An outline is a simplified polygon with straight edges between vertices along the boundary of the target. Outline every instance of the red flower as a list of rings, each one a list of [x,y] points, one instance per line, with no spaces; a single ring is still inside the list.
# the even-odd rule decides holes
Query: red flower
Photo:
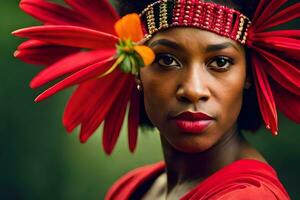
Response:
[[[65,109],[63,117],[63,124],[69,133],[76,127],[80,125],[80,140],[83,144],[92,135],[102,122],[104,122],[103,141],[103,146],[106,153],[110,154],[115,146],[125,115],[127,106],[130,101],[128,124],[129,149],[134,152],[136,144],[137,136],[139,105],[139,97],[138,92],[135,87],[134,76],[131,74],[125,74],[118,68],[108,75],[101,77],[100,75],[108,71],[115,62],[116,49],[115,47],[119,39],[114,30],[114,25],[119,19],[118,15],[106,0],[65,0],[68,6],[66,7],[43,0],[22,0],[19,5],[23,10],[45,24],[40,26],[26,28],[13,32],[14,35],[22,37],[29,38],[29,40],[21,44],[15,53],[16,57],[28,63],[46,66],[42,71],[33,78],[30,85],[33,89],[58,79],[64,78],[45,91],[36,98],[36,102],[40,101],[66,88],[75,85],[79,85],[72,95]]]
[[[253,67],[254,78],[257,95],[261,113],[266,126],[274,135],[278,135],[278,127],[277,108],[289,118],[297,123],[300,123],[300,71],[299,64],[300,60],[299,56],[300,52],[300,30],[284,30],[278,29],[278,25],[284,24],[300,17],[300,3],[296,3],[284,9],[280,8],[287,2],[284,0],[274,1],[265,0],[261,0],[257,8],[252,21],[252,25],[249,30],[247,41],[247,46],[252,49],[251,60]],[[279,30],[270,30],[275,27]]]

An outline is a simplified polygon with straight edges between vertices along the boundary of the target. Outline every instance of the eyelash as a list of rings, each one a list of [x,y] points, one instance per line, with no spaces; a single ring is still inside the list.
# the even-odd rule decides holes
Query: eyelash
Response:
[[[169,54],[157,54],[155,57],[154,63],[156,63],[160,65],[160,66],[167,67],[172,67],[176,66],[178,68],[182,67],[181,66],[181,64],[179,62],[173,55]],[[171,64],[172,64],[174,65],[170,65],[162,64],[160,61],[164,58],[171,58],[173,60]],[[175,65],[172,63],[174,62],[178,63]]]
[[[213,69],[217,71],[227,71],[231,66],[232,65],[234,64],[234,60],[232,58],[224,56],[218,56],[214,58],[209,62],[208,67],[208,68]],[[210,66],[212,63],[217,62],[218,59],[220,59],[219,62],[222,59],[226,62],[225,65],[221,66],[222,67],[218,66]]]
[[[226,71],[234,64],[234,60],[232,58],[225,56],[217,56],[210,60],[207,66],[210,69],[214,69],[212,70],[223,72],[221,71]],[[156,63],[161,66],[169,68],[170,67],[175,67],[180,68],[181,66],[180,62],[177,59],[177,58],[170,54],[157,54],[155,58],[154,63]],[[216,66],[212,66],[211,64],[215,62],[222,60],[225,61],[225,65],[221,66],[222,67]],[[160,61],[164,59],[164,58],[168,58],[172,60],[171,64],[170,65],[161,63]],[[175,62],[178,64],[173,64]],[[216,63],[217,65],[219,64],[217,63]]]

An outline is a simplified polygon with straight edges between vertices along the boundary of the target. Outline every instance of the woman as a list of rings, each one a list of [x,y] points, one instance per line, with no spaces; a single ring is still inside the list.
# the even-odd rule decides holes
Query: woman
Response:
[[[142,98],[142,124],[149,124],[148,116],[151,122],[160,132],[165,162],[143,167],[130,172],[115,183],[107,194],[106,199],[289,199],[288,195],[278,179],[276,173],[256,149],[247,143],[240,133],[242,129],[256,131],[264,120],[266,127],[276,136],[278,130],[277,123],[276,105],[290,118],[299,124],[299,69],[295,63],[300,62],[293,57],[300,50],[290,42],[299,44],[297,31],[282,31],[266,32],[267,29],[294,19],[300,6],[296,4],[282,11],[277,10],[285,1],[240,2],[214,1],[209,3],[202,1],[141,1],[137,2],[119,1],[119,12],[121,16],[134,12],[139,13],[143,25],[141,29],[137,15],[126,16],[120,20],[106,1],[92,2],[95,6],[85,7],[80,0],[66,1],[72,9],[63,8],[49,3],[23,0],[20,7],[49,25],[19,30],[13,34],[28,37],[31,41],[21,45],[15,55],[23,60],[31,62],[38,61],[48,66],[30,84],[34,88],[64,75],[70,75],[40,95],[37,102],[71,85],[80,84],[68,103],[64,116],[64,124],[69,132],[81,124],[80,140],[85,142],[105,118],[103,138],[103,145],[106,152],[111,153],[118,137],[128,102],[130,100],[129,123],[129,148],[133,151],[136,143],[139,107],[138,98]],[[28,50],[38,50],[48,48],[50,57],[44,60]],[[58,12],[67,12],[73,19],[62,18]],[[115,37],[111,22],[116,22],[115,29],[118,37]],[[101,23],[94,17],[105,17],[106,21]],[[56,51],[63,49],[64,54],[57,55]],[[117,42],[117,52],[112,48]],[[89,51],[81,51],[82,48],[93,49]],[[288,105],[294,108],[289,110]],[[136,81],[137,91],[134,87]]]
[[[240,117],[240,125],[238,119],[243,102],[243,95],[244,91],[253,89],[249,70],[247,74],[245,50],[243,46],[236,41],[205,30],[195,28],[177,27],[158,32],[146,43],[155,52],[156,58],[150,67],[142,68],[138,80],[139,87],[143,92],[145,110],[151,121],[160,133],[165,164],[147,166],[131,172],[116,183],[109,192],[106,199],[191,199],[288,199],[289,197],[275,176],[268,174],[272,169],[260,153],[246,142],[240,133],[242,126],[242,121],[254,121],[249,112],[245,115]],[[121,1],[120,9],[121,15],[133,12],[141,12],[140,7],[144,8],[152,2],[142,2],[143,6]],[[244,107],[251,106],[255,109],[256,102],[252,100],[250,105],[243,105]],[[258,123],[253,123],[251,129],[257,129]],[[249,12],[251,7],[247,5],[243,9]],[[254,111],[255,118],[259,120],[260,116]],[[216,188],[208,188],[213,184]],[[244,168],[241,172],[238,166]],[[231,167],[237,170],[233,173]],[[260,172],[262,175],[253,175]],[[198,193],[203,193],[196,198]],[[241,177],[239,173],[245,173]],[[126,179],[127,185],[123,185]],[[276,182],[270,183],[271,179]],[[234,4],[230,6],[239,7]],[[218,183],[221,179],[223,183]]]

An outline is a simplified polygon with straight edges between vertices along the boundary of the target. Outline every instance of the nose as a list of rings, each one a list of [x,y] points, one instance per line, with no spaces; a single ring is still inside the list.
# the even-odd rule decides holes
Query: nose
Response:
[[[176,97],[180,102],[187,103],[196,103],[200,101],[204,102],[208,100],[209,99],[211,94],[210,93],[208,86],[208,79],[207,75],[203,69],[198,65],[199,66],[192,67],[189,69],[183,70],[182,75],[180,76],[176,93]]]

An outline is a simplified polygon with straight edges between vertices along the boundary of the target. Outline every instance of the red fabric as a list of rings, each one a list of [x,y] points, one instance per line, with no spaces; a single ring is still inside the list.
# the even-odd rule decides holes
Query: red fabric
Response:
[[[180,199],[181,200],[250,200],[286,200],[290,199],[284,188],[278,179],[276,172],[270,165],[256,160],[248,159],[242,159],[231,164],[221,169],[202,182]],[[128,173],[119,179],[109,190],[104,200],[118,200],[120,199],[125,200],[130,199],[131,195],[144,183],[148,180],[157,176],[164,172],[165,168],[163,161],[155,164],[138,168]]]

